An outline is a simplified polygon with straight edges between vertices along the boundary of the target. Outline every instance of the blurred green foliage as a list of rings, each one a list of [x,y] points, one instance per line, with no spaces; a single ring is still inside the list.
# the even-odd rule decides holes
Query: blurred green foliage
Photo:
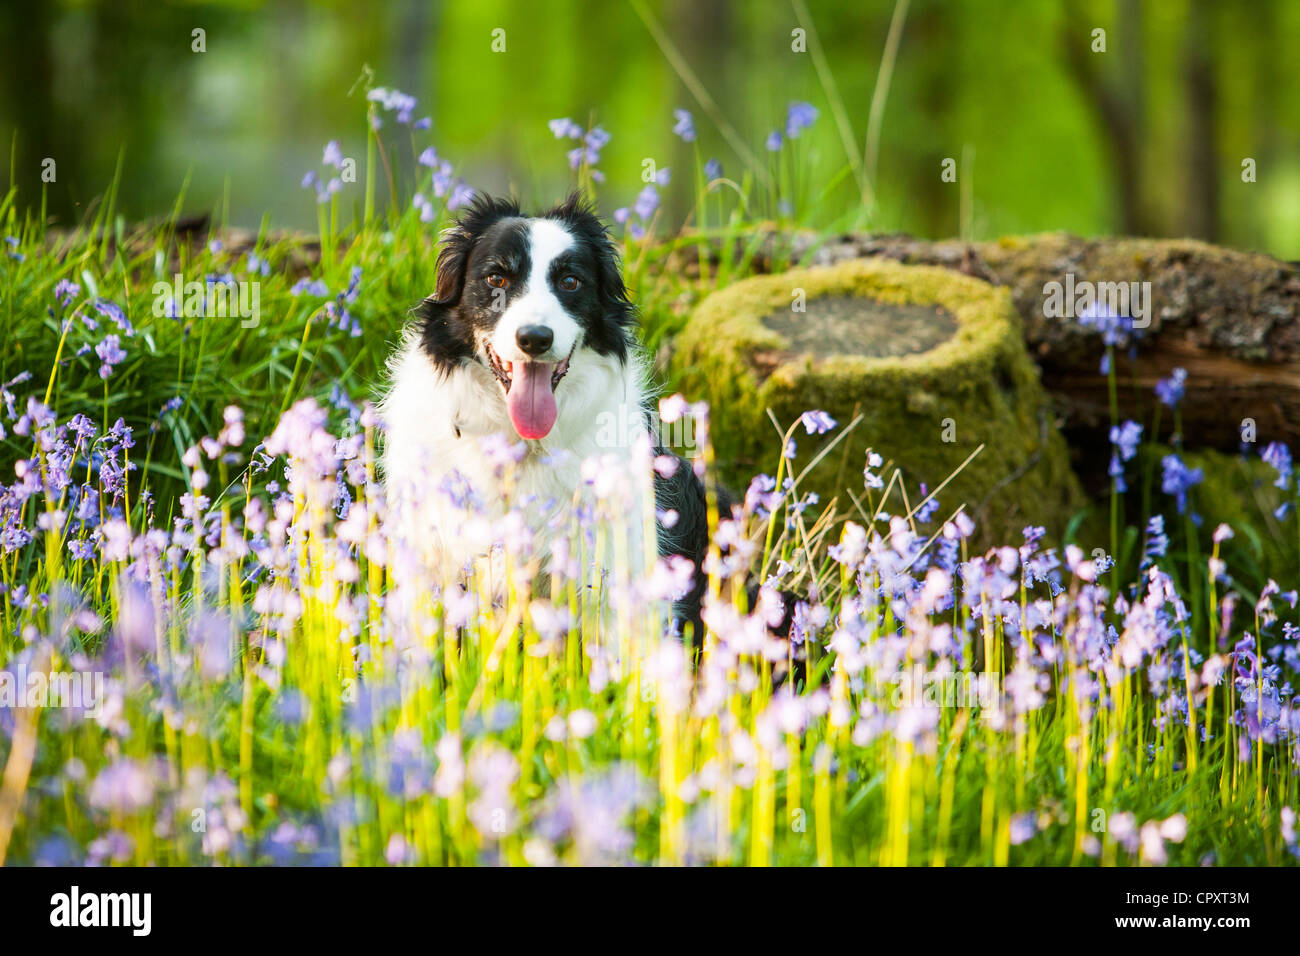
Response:
[[[130,219],[165,214],[189,175],[186,209],[223,212],[231,223],[315,228],[314,198],[298,184],[328,140],[338,139],[347,155],[365,155],[358,77],[368,64],[377,83],[413,93],[433,122],[429,139],[473,186],[549,203],[571,183],[562,143],[552,138],[545,121],[562,116],[601,123],[613,136],[600,164],[608,179],[599,196],[605,213],[635,198],[645,157],[686,174],[697,155],[671,132],[675,106],[695,112],[700,161],[716,156],[733,176],[741,165],[668,62],[633,3],[514,0],[365,4],[306,2],[157,3],[140,0],[69,0],[32,4],[8,0],[0,6],[0,133],[11,148],[10,174],[23,202],[39,207],[41,159],[55,157],[59,176],[48,192],[48,210],[63,224],[81,220],[123,162],[117,208]],[[843,177],[824,201],[789,210],[793,219],[824,228],[855,224],[875,230],[980,237],[1059,229],[1084,233],[1189,234],[1300,259],[1300,84],[1289,41],[1300,29],[1300,4],[1276,0],[1216,4],[1205,0],[912,0],[882,124],[876,209],[863,221],[852,177]],[[782,123],[789,100],[808,100],[822,112],[817,125],[798,141],[798,175],[819,188],[845,170],[847,154],[811,54],[791,50],[799,16],[789,3],[726,0],[663,0],[645,3],[737,132],[764,161],[763,138]],[[891,0],[808,0],[807,7],[860,149],[894,4]],[[959,186],[939,177],[944,158],[956,159],[972,200],[968,222],[960,222]],[[679,223],[689,209],[689,175],[665,198]],[[1242,183],[1241,162],[1256,161],[1257,183]],[[1107,52],[1092,53],[1093,29],[1106,30]],[[194,29],[204,29],[206,52],[192,52]],[[493,30],[504,30],[505,51],[493,52]]]

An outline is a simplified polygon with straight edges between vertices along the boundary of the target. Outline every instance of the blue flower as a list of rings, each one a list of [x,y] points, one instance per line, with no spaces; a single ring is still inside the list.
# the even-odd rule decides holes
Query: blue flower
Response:
[[[658,190],[654,184],[648,184],[640,192],[634,204],[634,210],[639,218],[643,220],[648,220],[658,208],[659,202]]]
[[[126,359],[126,352],[120,348],[120,338],[115,334],[109,334],[96,346],[95,351],[102,363],[99,370],[100,378],[107,379],[112,373],[113,367]]]
[[[1163,515],[1154,515],[1149,520],[1147,530],[1147,541],[1145,552],[1147,558],[1152,559],[1164,556],[1170,543],[1165,531]]]
[[[1190,468],[1175,454],[1168,454],[1162,460],[1162,489],[1164,493],[1176,496],[1179,514],[1185,513],[1187,491],[1203,480],[1203,470],[1198,468]]]
[[[554,119],[548,122],[548,126],[557,139],[567,138],[572,139],[580,139],[583,135],[583,129],[567,117],[563,118]]]
[[[1109,435],[1111,443],[1118,449],[1121,460],[1126,462],[1132,459],[1136,453],[1137,447],[1140,442],[1143,426],[1132,421],[1125,421],[1119,426],[1112,427]]]
[[[707,180],[715,180],[723,177],[723,169],[720,161],[715,158],[712,158],[705,163],[704,172]]]
[[[674,109],[673,114],[676,121],[672,131],[685,142],[693,142],[696,138],[692,115],[686,109]]]
[[[1169,378],[1158,381],[1155,387],[1155,392],[1162,403],[1172,408],[1176,408],[1184,396],[1187,374],[1184,368],[1175,368]]]
[[[468,205],[472,202],[475,195],[475,189],[462,182],[457,182],[453,187],[447,203],[447,209],[453,211],[457,209]]]
[[[367,93],[367,100],[377,102],[385,111],[397,112],[397,121],[402,124],[410,124],[417,101],[415,97],[395,89],[376,87]]]
[[[1127,491],[1127,485],[1124,479],[1124,470],[1118,453],[1113,452],[1108,467],[1108,475],[1114,479],[1114,491],[1122,493]]]
[[[112,321],[128,336],[134,336],[134,328],[121,308],[117,304],[107,300],[97,299],[94,304],[95,310]]]
[[[766,149],[771,152],[776,152],[780,150],[783,142],[783,138],[780,131],[774,130],[768,136],[765,143]]]
[[[80,286],[76,283],[65,279],[59,281],[54,288],[54,295],[60,306],[65,308],[73,300],[80,294]]]
[[[1276,441],[1269,444],[1264,450],[1261,455],[1262,460],[1273,468],[1278,474],[1278,478],[1274,483],[1275,487],[1282,489],[1288,488],[1293,469],[1292,457],[1286,444]]]
[[[791,139],[797,138],[801,131],[811,127],[819,115],[818,110],[807,102],[796,101],[789,104],[787,115],[786,134]]]
[[[296,282],[290,289],[290,294],[294,296],[309,295],[325,298],[329,295],[329,290],[323,280],[315,280],[305,277]]]
[[[322,164],[332,166],[337,169],[341,169],[343,164],[344,159],[338,142],[334,140],[330,140],[324,148]]]
[[[1104,344],[1110,346],[1127,344],[1129,334],[1133,331],[1132,317],[1117,315],[1103,302],[1094,302],[1084,309],[1077,317],[1081,326],[1095,329],[1102,335]],[[1104,369],[1103,374],[1108,373],[1109,369]]]
[[[809,410],[802,414],[800,420],[805,429],[807,434],[822,434],[836,427],[837,423],[829,414],[821,410]]]

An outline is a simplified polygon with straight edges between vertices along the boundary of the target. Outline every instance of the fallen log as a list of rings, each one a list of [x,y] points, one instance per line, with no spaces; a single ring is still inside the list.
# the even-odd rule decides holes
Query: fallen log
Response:
[[[1099,372],[1105,348],[1099,334],[1074,318],[1050,315],[1048,284],[1073,276],[1075,283],[1149,283],[1150,324],[1116,355],[1121,416],[1151,425],[1155,383],[1179,368],[1187,370],[1186,393],[1179,409],[1184,445],[1238,451],[1244,438],[1262,445],[1273,440],[1300,444],[1300,267],[1269,256],[1226,249],[1191,240],[1087,239],[1060,233],[973,243],[951,240],[930,242],[903,235],[844,235],[829,237],[774,232],[760,243],[754,262],[760,271],[789,264],[828,265],[856,258],[888,258],[902,263],[942,266],[1008,289],[1022,321],[1027,348],[1039,366],[1084,480],[1106,470],[1105,441],[1110,418],[1106,377]],[[1168,442],[1174,429],[1174,416],[1166,409],[1161,417],[1160,436]]]

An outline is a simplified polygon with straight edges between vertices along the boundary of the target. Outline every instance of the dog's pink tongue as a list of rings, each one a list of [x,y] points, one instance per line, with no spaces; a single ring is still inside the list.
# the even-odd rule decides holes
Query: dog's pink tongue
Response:
[[[545,437],[553,427],[557,417],[557,408],[552,386],[553,363],[527,362],[515,362],[512,371],[512,380],[507,396],[507,411],[516,430],[523,439],[539,439]]]

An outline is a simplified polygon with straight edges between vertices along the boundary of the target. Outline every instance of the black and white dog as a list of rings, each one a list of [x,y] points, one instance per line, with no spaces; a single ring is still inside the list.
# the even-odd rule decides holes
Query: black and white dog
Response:
[[[441,240],[435,293],[419,305],[401,347],[390,362],[390,383],[380,409],[387,431],[382,458],[391,514],[404,535],[445,572],[456,573],[493,549],[486,523],[466,516],[474,505],[492,515],[521,511],[535,540],[564,520],[590,473],[589,459],[629,461],[632,444],[653,438],[648,363],[634,335],[635,317],[621,274],[617,249],[592,209],[576,195],[539,216],[524,216],[517,202],[481,196]],[[660,468],[642,478],[627,515],[629,528],[644,527],[654,508],[675,513],[675,521],[655,523],[658,554],[683,556],[695,565],[693,585],[674,605],[674,617],[700,637],[701,566],[708,544],[705,490],[688,463],[672,469]],[[525,446],[520,461],[504,476],[498,452],[481,440],[496,433]],[[602,423],[629,421],[633,428],[601,428]]]

